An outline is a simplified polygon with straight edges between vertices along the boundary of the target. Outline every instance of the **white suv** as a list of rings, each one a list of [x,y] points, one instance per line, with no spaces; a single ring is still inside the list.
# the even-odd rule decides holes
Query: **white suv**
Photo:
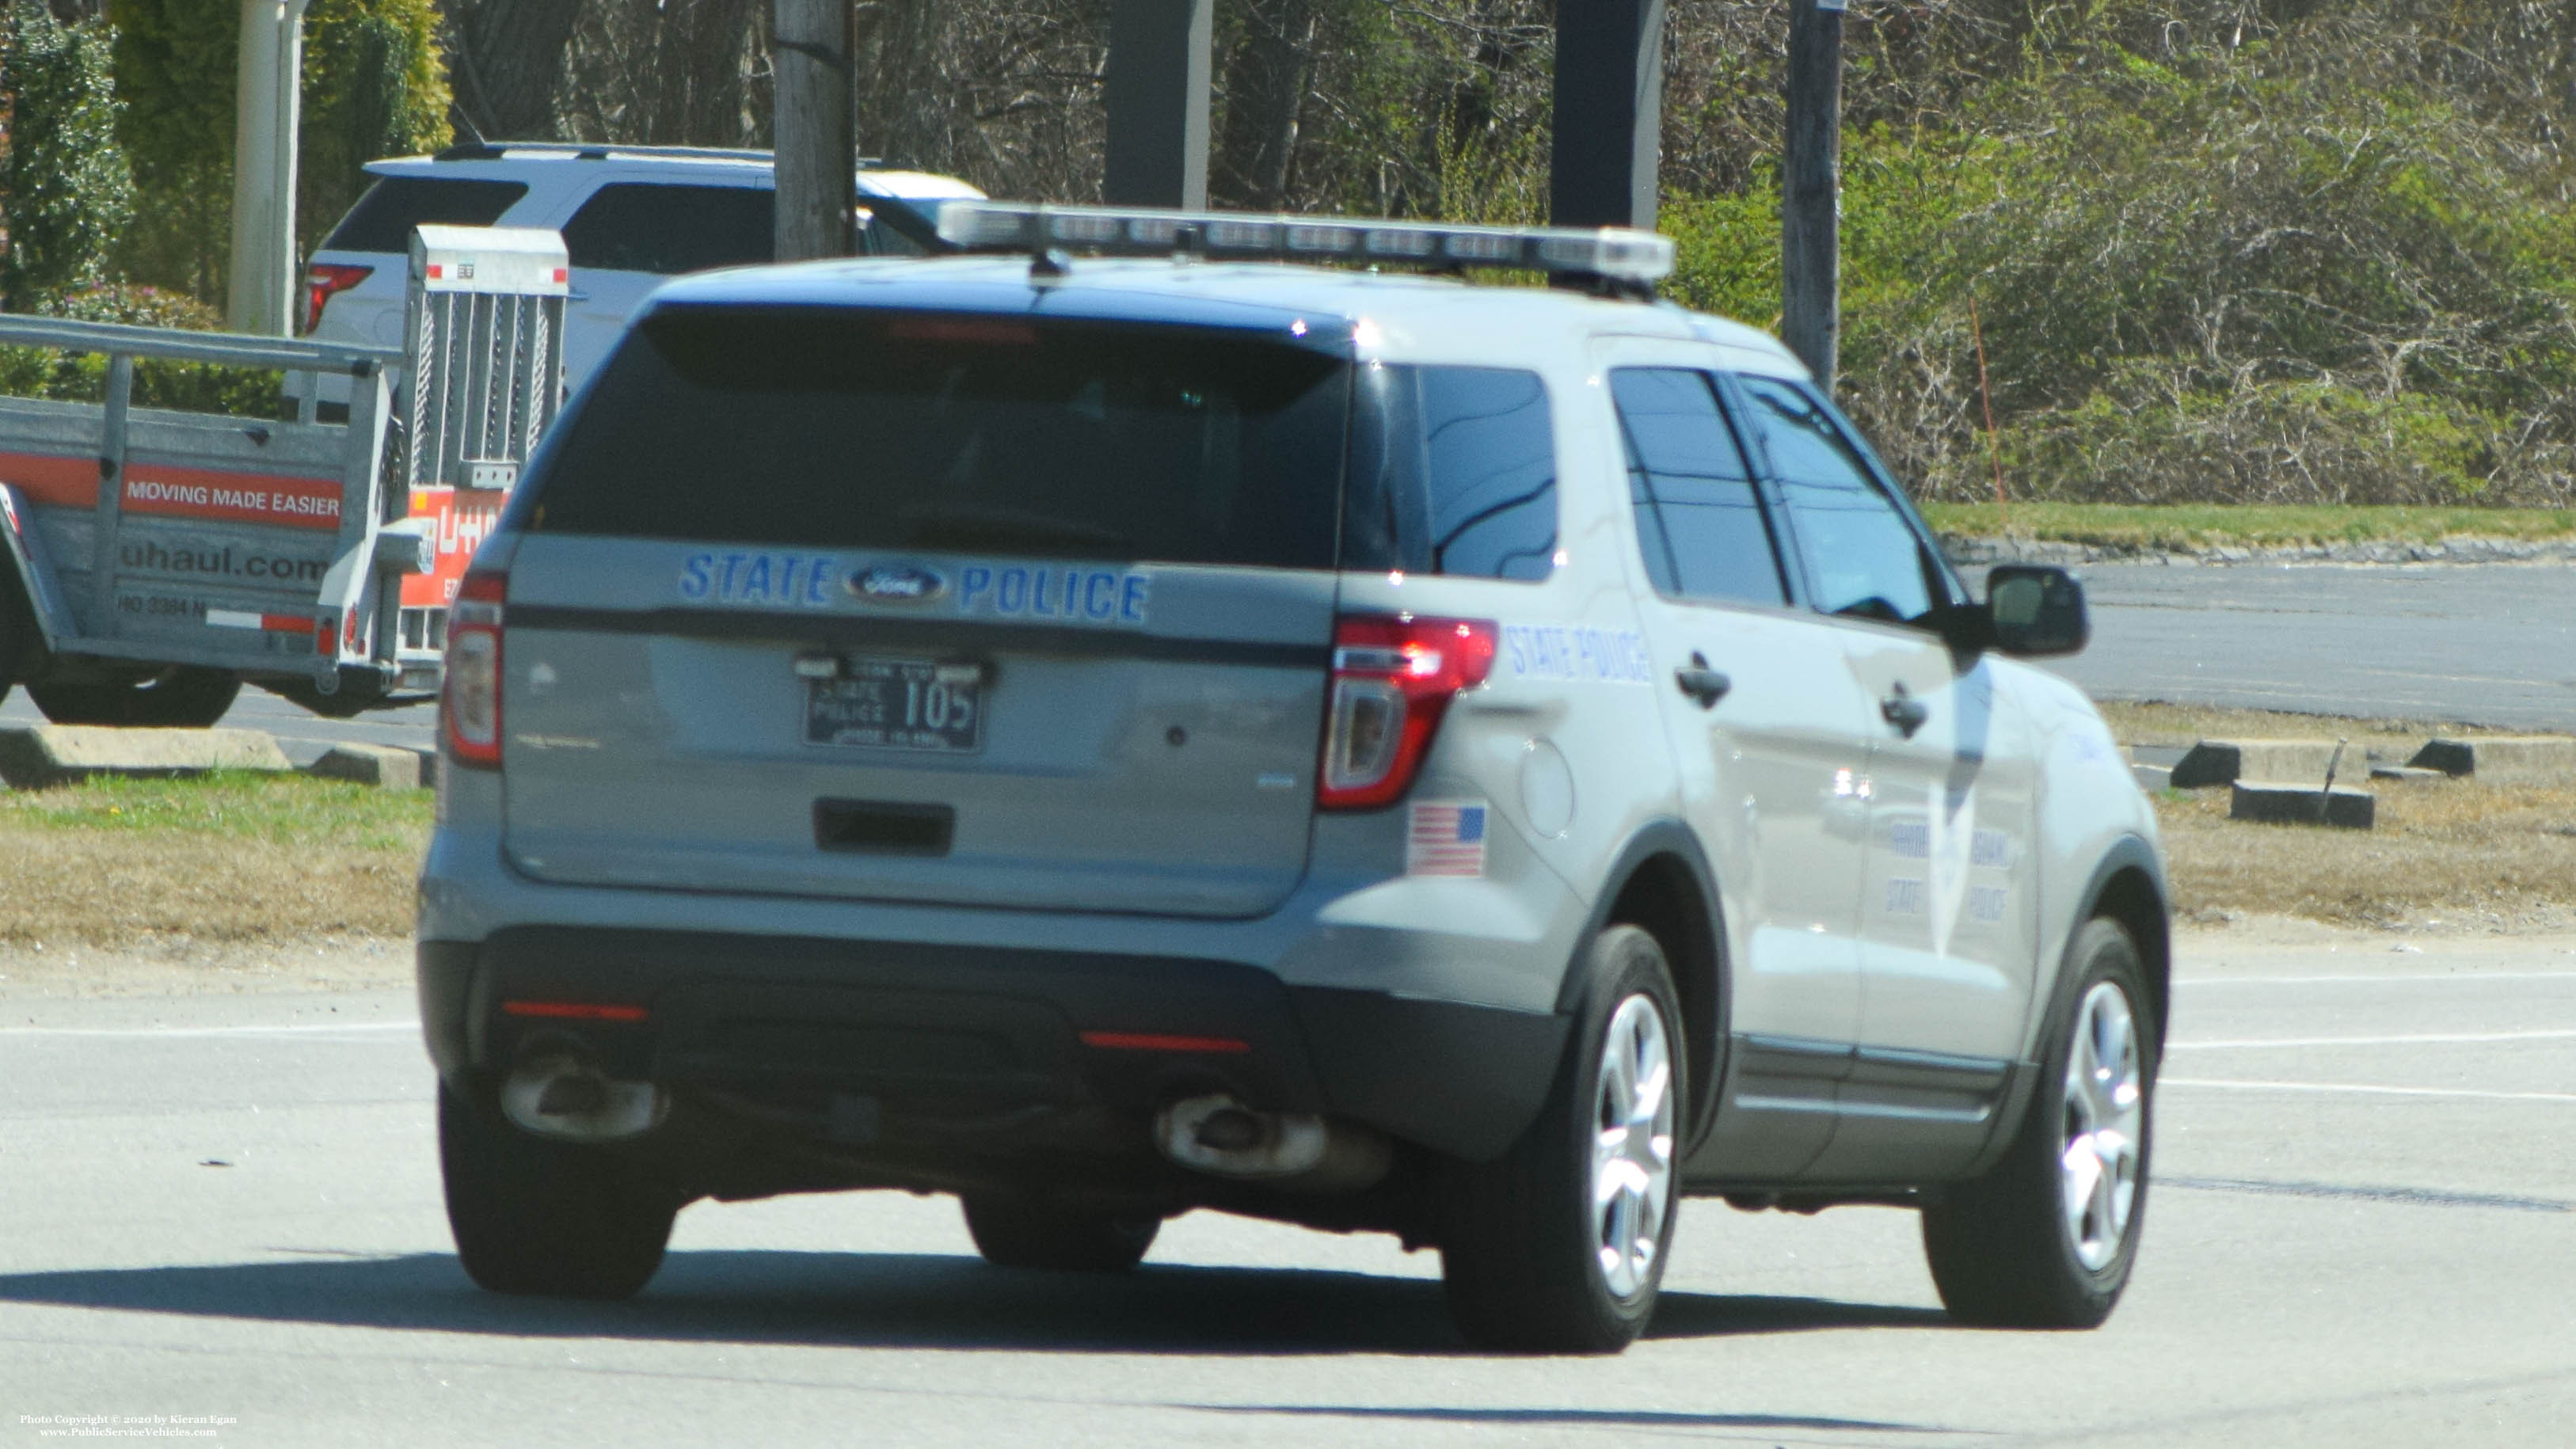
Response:
[[[449,636],[438,826],[422,872],[417,958],[452,1227],[468,1274],[499,1292],[621,1296],[652,1277],[683,1203],[864,1187],[956,1193],[983,1255],[1002,1266],[1111,1271],[1135,1265],[1163,1220],[1202,1207],[1437,1245],[1461,1332],[1500,1348],[1616,1350],[1647,1322],[1683,1195],[1804,1211],[1845,1202],[1917,1207],[1942,1301],[1964,1322],[2066,1327],[2102,1322],[2135,1261],[2168,971],[2166,893],[2153,814],[2083,695],[2025,660],[2083,646],[2082,589],[2062,569],[2000,566],[1975,598],[1870,451],[1787,351],[1754,330],[1649,300],[1672,249],[1658,236],[961,203],[942,209],[939,236],[978,255],[737,270],[660,288],[549,438],[463,581]],[[1557,287],[1478,287],[1391,272],[1458,264],[1548,271]]]
[[[377,179],[331,232],[308,265],[299,329],[323,340],[394,346],[403,344],[407,257],[413,228],[425,224],[546,228],[563,233],[572,268],[566,344],[566,386],[576,389],[597,365],[637,304],[665,276],[774,260],[773,164],[769,151],[504,142],[461,145],[436,154],[373,162],[365,169]],[[924,208],[983,193],[956,179],[908,171],[862,170],[857,179],[861,199],[893,197]],[[858,237],[866,254],[906,256],[921,249],[872,215]],[[323,407],[346,407],[346,378],[323,378]]]

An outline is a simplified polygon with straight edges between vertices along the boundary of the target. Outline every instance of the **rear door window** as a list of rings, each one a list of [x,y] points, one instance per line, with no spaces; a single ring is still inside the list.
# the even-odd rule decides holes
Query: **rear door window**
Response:
[[[540,532],[847,548],[984,551],[1051,557],[1331,568],[1348,405],[1348,362],[1331,354],[1225,331],[814,308],[669,308],[643,321],[614,354],[537,487],[528,526]]]
[[[573,266],[666,275],[774,261],[774,195],[767,187],[728,187],[620,182],[600,187],[562,229],[570,261]]]
[[[1445,366],[1371,365],[1357,377],[1347,557],[1352,566],[1525,581],[1544,580],[1552,570],[1557,543],[1556,465],[1548,396],[1538,373],[1520,370]]]
[[[386,176],[375,181],[322,244],[322,250],[408,254],[413,230],[423,224],[486,226],[495,224],[529,189],[523,182],[431,176]]]
[[[1666,596],[1699,601],[1784,605],[1786,596],[1774,546],[1747,463],[1705,374],[1693,370],[1636,368],[1613,371],[1612,389],[1628,451],[1632,500],[1649,577]]]

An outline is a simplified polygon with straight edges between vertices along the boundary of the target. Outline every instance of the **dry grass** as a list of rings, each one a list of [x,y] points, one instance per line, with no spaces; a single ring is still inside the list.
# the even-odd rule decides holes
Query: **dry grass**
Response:
[[[149,941],[247,942],[333,935],[400,936],[411,926],[413,883],[431,822],[428,792],[385,791],[298,776],[236,774],[181,781],[104,780],[46,790],[0,794],[0,943],[75,942],[109,945]]]
[[[2454,538],[2485,538],[2550,543],[2576,537],[2576,511],[2554,508],[2493,508],[2374,505],[2119,504],[2031,501],[2011,503],[1999,516],[1993,503],[1923,503],[1925,517],[1939,532],[1977,537],[2007,537],[2187,553],[2218,547],[2290,548],[2348,543],[2435,543]]]
[[[2495,929],[2567,929],[2576,899],[2576,784],[2553,787],[2506,786],[2457,781],[2385,785],[2377,791],[2377,828],[2367,832],[2229,821],[2226,789],[2164,793],[2157,801],[2179,915],[2194,921],[2224,920],[2233,913],[2295,915],[2351,926],[2435,925]]]

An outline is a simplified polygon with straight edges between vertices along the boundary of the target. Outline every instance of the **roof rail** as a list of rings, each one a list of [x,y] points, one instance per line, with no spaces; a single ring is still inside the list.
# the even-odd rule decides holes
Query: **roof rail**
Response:
[[[1655,285],[1674,270],[1675,243],[1658,233],[1626,228],[1499,227],[1341,217],[1050,205],[1030,203],[959,200],[939,208],[938,236],[963,251],[1030,251],[1040,272],[1051,270],[1048,254],[1060,248],[1114,255],[1180,255],[1217,259],[1347,263],[1444,271],[1494,267],[1544,272],[1557,282],[1609,295],[1651,299]]]
[[[611,155],[771,162],[774,154],[765,149],[656,145],[636,145],[596,142],[523,141],[504,140],[459,143],[434,154],[434,159],[443,161],[500,159],[510,151],[566,154],[581,159],[605,159]],[[860,168],[881,164],[877,158],[860,158]]]

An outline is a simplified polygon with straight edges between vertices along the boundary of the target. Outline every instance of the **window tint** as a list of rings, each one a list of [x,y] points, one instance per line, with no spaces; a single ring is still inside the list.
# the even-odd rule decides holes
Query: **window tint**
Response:
[[[977,551],[1051,557],[1330,568],[1347,412],[1347,362],[1322,353],[1214,331],[1030,323],[1014,318],[805,309],[678,308],[655,313],[620,343],[535,487],[529,528],[545,532],[820,547]]]
[[[1345,556],[1351,566],[1529,581],[1545,579],[1553,568],[1557,531],[1555,460],[1547,394],[1537,373],[1508,369],[1377,365],[1359,372],[1354,411],[1351,499]]]
[[[1621,369],[1612,373],[1612,390],[1628,445],[1632,499],[1649,576],[1661,593],[1682,598],[1779,604],[1786,599],[1773,546],[1746,463],[1704,374],[1682,369]]]
[[[774,195],[767,187],[721,187],[650,184],[615,184],[601,187],[562,230],[571,264],[580,267],[670,274],[774,261]]]
[[[1814,591],[1813,606],[1824,612],[1901,621],[1917,620],[1932,610],[1938,578],[1918,539],[1895,504],[1882,491],[1823,403],[1804,389],[1774,379],[1738,379],[1749,405],[1749,422],[1780,480],[1782,496]]]
[[[423,224],[491,226],[529,190],[525,184],[511,181],[437,177],[391,176],[377,179],[321,245],[326,250],[408,254],[413,228]]]

